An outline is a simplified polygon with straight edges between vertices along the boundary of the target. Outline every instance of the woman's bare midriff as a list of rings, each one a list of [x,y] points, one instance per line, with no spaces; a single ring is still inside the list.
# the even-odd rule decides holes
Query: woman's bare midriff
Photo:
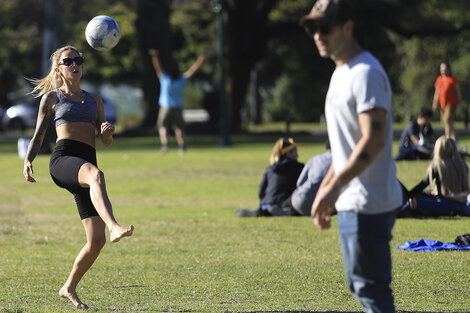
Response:
[[[64,139],[68,139],[78,141],[89,145],[95,148],[95,126],[90,123],[86,122],[73,122],[69,123],[65,123],[60,125],[56,127],[57,137],[57,141]]]

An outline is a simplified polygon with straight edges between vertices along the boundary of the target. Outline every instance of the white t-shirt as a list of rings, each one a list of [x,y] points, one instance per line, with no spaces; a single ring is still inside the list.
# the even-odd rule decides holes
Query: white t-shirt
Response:
[[[325,112],[334,168],[336,175],[344,168],[350,155],[361,137],[361,133],[358,121],[358,114],[375,108],[382,108],[386,110],[386,131],[385,146],[369,166],[359,175],[350,181],[344,188],[336,203],[336,210],[341,211],[353,211],[366,214],[377,214],[391,211],[402,205],[402,191],[396,176],[396,169],[392,155],[393,130],[392,125],[392,93],[388,77],[378,60],[368,52],[361,52],[347,64],[337,67],[332,75],[326,99]]]

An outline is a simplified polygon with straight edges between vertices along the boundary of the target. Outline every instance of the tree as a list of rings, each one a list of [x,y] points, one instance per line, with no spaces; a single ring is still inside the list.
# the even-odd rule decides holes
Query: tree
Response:
[[[159,52],[159,57],[163,66],[167,67],[174,62],[172,54],[169,18],[170,14],[170,2],[167,0],[138,0],[137,5],[137,10],[138,18],[136,24],[139,45],[140,65],[144,98],[144,117],[140,124],[141,128],[152,128],[155,126],[158,112],[158,107],[159,83],[147,51],[151,48],[156,48]]]
[[[57,0],[52,1],[64,23],[58,23],[58,19],[50,16],[50,12],[46,12],[45,1],[29,0],[6,0],[0,2],[0,38],[3,42],[0,46],[0,106],[10,106],[18,94],[25,94],[28,90],[20,89],[26,85],[25,77],[33,77],[38,78],[44,76],[41,59],[43,42],[48,39],[44,37],[44,30],[46,25],[51,25],[52,28],[59,28],[63,27],[62,31],[57,30],[59,40],[52,45],[50,49],[54,50],[65,44],[72,44],[85,53],[85,63],[86,79],[95,82],[100,82],[104,80],[117,81],[134,80],[139,76],[135,65],[137,58],[135,54],[136,49],[128,49],[134,46],[134,29],[131,24],[135,18],[135,14],[131,5],[128,1],[119,1],[103,0],[97,1],[85,0],[81,2]],[[121,43],[111,51],[105,52],[98,52],[89,47],[85,41],[84,32],[86,25],[91,18],[100,14],[104,14],[112,16],[119,21],[121,32]],[[49,61],[46,57],[48,67]]]
[[[215,16],[211,0],[192,1],[188,0],[90,0],[74,1],[52,0],[65,4],[61,9],[63,22],[63,41],[57,44],[73,44],[85,53],[85,79],[95,83],[106,81],[141,85],[144,91],[144,118],[141,124],[142,128],[153,128],[157,114],[158,84],[146,50],[151,47],[159,49],[165,65],[177,64],[186,69],[201,54],[205,54],[206,61],[196,77],[197,86],[202,90],[202,96],[197,95],[195,86],[187,93],[190,98],[202,97],[203,105],[211,110],[211,115],[217,115],[218,100],[216,83],[218,79],[216,56],[217,48]],[[314,0],[223,0],[225,11],[225,52],[227,63],[227,86],[231,123],[234,131],[242,128],[240,113],[246,106],[251,72],[256,69],[264,116],[276,120],[317,121],[321,118],[328,79],[334,67],[331,61],[319,58],[311,38],[307,38],[298,24],[299,18],[310,10]],[[467,13],[470,8],[469,0],[413,0],[356,0],[358,5],[357,35],[362,45],[377,56],[389,74],[394,92],[394,116],[398,119],[406,119],[431,102],[434,81],[440,61],[447,60],[453,65],[453,72],[459,78],[465,100],[470,97],[470,57],[468,53],[470,34]],[[25,81],[23,77],[41,77],[40,55],[45,24],[44,0],[1,0],[0,8],[0,106],[8,106],[8,99]],[[121,29],[121,42],[110,51],[98,52],[88,46],[84,37],[84,30],[90,18],[101,14],[110,15],[119,22]]]
[[[268,20],[270,11],[274,8],[279,0],[266,0],[262,1],[242,0],[228,0],[223,2],[227,13],[227,47],[226,51],[228,62],[228,95],[232,129],[236,131],[241,129],[241,109],[244,107],[248,84],[251,70],[265,55],[269,38],[268,33]]]
[[[11,105],[11,103],[8,98],[8,94],[16,90],[18,82],[21,77],[28,76],[34,72],[39,72],[40,68],[40,60],[41,42],[43,23],[37,22],[37,16],[42,16],[42,3],[33,0],[27,1],[22,1],[6,0],[0,2],[0,39],[2,43],[0,46],[0,105],[5,107]],[[23,7],[28,7],[28,10],[24,10]],[[36,62],[31,62],[31,60],[36,60]]]
[[[373,29],[380,28],[385,30],[390,43],[389,47],[393,54],[388,54],[386,67],[391,74],[395,96],[394,113],[395,119],[404,120],[416,115],[421,107],[425,106],[430,107],[434,90],[434,83],[439,71],[439,64],[443,61],[449,61],[453,66],[454,74],[459,78],[463,92],[464,99],[469,97],[470,60],[467,53],[469,46],[468,42],[470,31],[467,14],[470,7],[470,2],[462,0],[456,0],[444,2],[436,0],[428,1],[419,0],[410,2],[401,0],[399,1],[385,1],[381,4],[371,0],[360,13],[362,18],[369,17],[369,22],[373,22]],[[387,55],[387,49],[376,45],[379,55]],[[362,35],[368,34],[367,29],[362,29]]]

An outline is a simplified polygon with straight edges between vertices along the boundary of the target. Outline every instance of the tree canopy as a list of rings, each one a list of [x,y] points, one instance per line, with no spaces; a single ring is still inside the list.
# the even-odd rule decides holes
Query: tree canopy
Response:
[[[42,75],[41,61],[45,29],[50,28],[58,38],[57,45],[72,44],[85,53],[85,78],[96,83],[105,81],[130,83],[142,87],[144,96],[142,127],[153,128],[158,110],[157,104],[158,84],[147,52],[150,47],[160,50],[164,64],[177,64],[182,69],[188,68],[200,54],[206,55],[206,62],[194,78],[194,86],[188,90],[187,105],[205,107],[216,117],[218,113],[218,76],[216,22],[213,0],[190,1],[186,0],[83,0],[78,2],[61,0],[2,0],[0,4],[0,74],[0,106],[11,106],[11,95],[24,85],[24,77],[38,77]],[[262,120],[319,121],[322,115],[324,99],[330,75],[334,67],[331,61],[319,58],[311,38],[307,37],[298,24],[298,19],[309,11],[314,2],[309,0],[222,0],[225,35],[224,53],[226,60],[228,106],[232,129],[237,130],[242,128],[245,118],[252,118],[257,110],[262,112]],[[454,75],[459,79],[466,106],[469,102],[470,88],[469,22],[467,18],[470,2],[463,0],[363,0],[356,1],[358,6],[356,29],[357,36],[362,46],[376,55],[390,75],[394,92],[394,117],[398,120],[406,119],[417,113],[420,107],[431,105],[434,81],[442,61],[450,61]],[[84,30],[89,20],[99,14],[110,15],[118,21],[121,29],[121,41],[114,49],[104,52],[96,52],[85,43]],[[52,3],[61,18],[52,18],[46,6]]]

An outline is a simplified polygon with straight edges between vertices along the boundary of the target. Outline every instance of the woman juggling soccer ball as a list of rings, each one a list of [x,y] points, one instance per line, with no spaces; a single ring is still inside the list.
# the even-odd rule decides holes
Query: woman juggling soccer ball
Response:
[[[50,163],[50,174],[54,182],[60,187],[68,190],[74,196],[86,235],[87,241],[76,258],[71,272],[63,287],[59,290],[59,295],[70,300],[77,309],[88,309],[87,305],[80,300],[76,292],[76,287],[83,276],[92,265],[98,256],[106,241],[105,229],[108,227],[110,242],[118,242],[121,238],[133,235],[134,225],[125,228],[119,225],[114,217],[111,203],[107,194],[104,175],[97,165],[95,142],[96,132],[105,146],[109,146],[113,141],[114,126],[105,119],[103,103],[99,95],[86,92],[80,88],[80,80],[82,76],[82,68],[84,60],[80,52],[72,46],[65,46],[55,51],[51,57],[51,65],[49,74],[44,78],[31,80],[35,86],[31,94],[36,97],[41,97],[35,132],[30,143],[25,157],[23,174],[28,182],[35,182],[32,163],[39,151],[47,128],[51,121],[55,124],[57,135],[56,147],[51,156]]]

